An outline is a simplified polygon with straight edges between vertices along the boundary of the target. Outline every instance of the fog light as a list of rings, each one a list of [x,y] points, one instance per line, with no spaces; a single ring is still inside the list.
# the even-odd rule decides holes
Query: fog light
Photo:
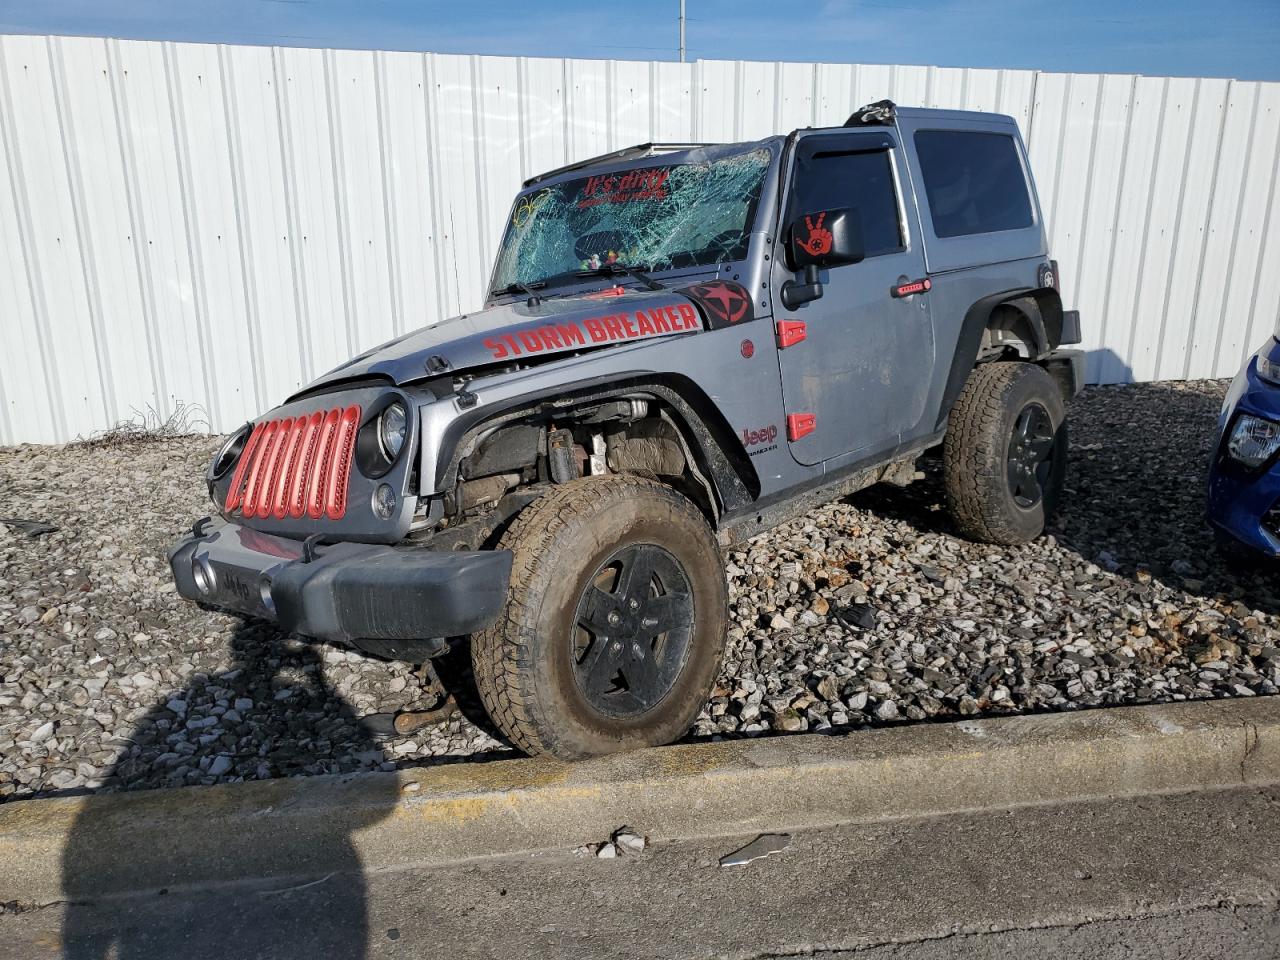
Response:
[[[1230,456],[1238,462],[1251,469],[1256,469],[1275,455],[1280,449],[1280,424],[1244,413],[1236,421],[1232,429],[1227,448]]]
[[[372,507],[376,516],[383,520],[390,519],[396,510],[397,500],[394,490],[387,484],[381,484],[374,492],[372,500]]]
[[[207,596],[211,595],[215,592],[217,584],[215,572],[206,557],[192,557],[192,573],[195,584],[200,593]]]

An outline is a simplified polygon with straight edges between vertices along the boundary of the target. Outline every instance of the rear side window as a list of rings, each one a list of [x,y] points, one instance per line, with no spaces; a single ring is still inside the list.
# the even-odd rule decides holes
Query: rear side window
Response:
[[[795,186],[789,220],[810,213],[847,207],[854,207],[860,212],[866,256],[870,257],[903,250],[903,239],[899,219],[897,198],[888,151],[853,153],[819,152],[800,159],[797,164]]]
[[[1026,179],[1014,139],[1006,134],[957,131],[918,131],[914,137],[935,234],[945,238],[1026,228],[1033,224],[1032,208]]]

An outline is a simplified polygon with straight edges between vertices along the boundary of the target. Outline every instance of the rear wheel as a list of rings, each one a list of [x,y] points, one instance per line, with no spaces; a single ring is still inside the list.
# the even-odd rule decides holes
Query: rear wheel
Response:
[[[960,532],[969,539],[1006,545],[1026,542],[1039,536],[1058,505],[1065,476],[1067,445],[1065,408],[1060,389],[1050,375],[1037,365],[1021,362],[997,362],[975,367],[951,412],[943,448],[945,490],[949,512]]]
[[[501,546],[514,552],[507,608],[500,621],[472,638],[472,660],[478,689],[489,715],[506,736],[526,752],[569,759],[670,742],[685,732],[704,703],[717,673],[723,651],[728,591],[717,542],[705,519],[687,499],[662,483],[635,477],[586,478],[563,485],[525,509],[504,537]]]

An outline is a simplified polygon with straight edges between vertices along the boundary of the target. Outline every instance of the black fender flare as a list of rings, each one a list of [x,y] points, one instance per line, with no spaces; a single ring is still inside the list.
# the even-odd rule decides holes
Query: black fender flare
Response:
[[[1057,292],[1051,289],[1019,288],[993,294],[976,301],[966,312],[952,357],[951,366],[943,391],[935,430],[941,430],[945,425],[950,412],[977,361],[984,333],[988,328],[996,308],[1006,305],[1016,311],[1029,328],[1034,354],[1029,358],[1034,361],[1056,348],[1061,340],[1062,318],[1061,300]]]
[[[996,308],[1006,308],[1012,310],[1019,319],[1014,328],[1022,335],[1022,339],[1028,344],[1030,360],[1048,354],[1051,348],[1038,301],[1032,296],[1024,296],[1002,302],[992,309],[992,313],[996,313]]]
[[[451,423],[440,442],[449,453],[437,460],[436,490],[451,488],[468,447],[467,438],[493,426],[538,414],[553,403],[558,407],[583,405],[627,396],[648,395],[668,407],[719,499],[720,512],[728,513],[753,501],[760,495],[760,481],[755,469],[722,413],[693,381],[680,375],[635,374],[555,387],[514,397],[495,405],[476,408]]]

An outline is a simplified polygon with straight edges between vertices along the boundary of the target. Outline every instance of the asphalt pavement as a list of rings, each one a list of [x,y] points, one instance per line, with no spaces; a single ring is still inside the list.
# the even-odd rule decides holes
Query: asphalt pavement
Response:
[[[0,960],[33,960],[53,956],[157,960],[172,958],[486,958],[693,958],[856,957],[860,960],[1033,956],[1040,958],[1274,958],[1280,955],[1280,787],[1249,787],[1037,806],[797,831],[784,851],[744,866],[722,867],[718,861],[752,837],[668,841],[610,860],[570,849],[491,857],[429,867],[337,872],[273,882],[243,882],[94,898],[0,914]]]

